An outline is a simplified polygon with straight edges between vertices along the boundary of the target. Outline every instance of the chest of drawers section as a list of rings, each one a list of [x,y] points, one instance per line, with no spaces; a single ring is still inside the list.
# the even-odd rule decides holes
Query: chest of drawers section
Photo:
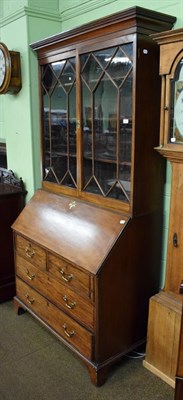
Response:
[[[27,310],[61,339],[63,343],[76,353],[88,368],[92,382],[97,385],[103,384],[107,377],[107,372],[116,359],[121,357],[128,345],[131,349],[131,330],[128,342],[126,341],[127,330],[131,328],[131,314],[129,318],[126,297],[129,304],[129,287],[128,282],[133,285],[131,277],[131,264],[127,265],[128,276],[124,280],[123,267],[124,259],[127,264],[127,253],[132,240],[127,228],[131,221],[124,214],[92,205],[86,202],[77,200],[75,206],[71,208],[71,197],[56,195],[40,188],[27,204],[23,211],[13,225],[16,272],[16,296],[14,300],[15,309],[19,311],[20,307]],[[124,335],[123,325],[127,326]]]
[[[22,303],[22,308],[27,309],[40,318],[47,324],[50,329],[73,346],[87,358],[92,360],[93,338],[93,334],[95,327],[94,286],[94,280],[91,274],[88,274],[61,257],[55,255],[48,250],[21,235],[15,234],[15,254],[16,276],[16,299]]]

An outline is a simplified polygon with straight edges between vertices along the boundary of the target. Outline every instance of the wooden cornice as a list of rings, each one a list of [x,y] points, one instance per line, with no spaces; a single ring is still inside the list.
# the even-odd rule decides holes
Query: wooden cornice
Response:
[[[149,35],[153,33],[162,31],[163,30],[171,29],[176,20],[176,17],[154,11],[147,9],[141,7],[135,6],[117,13],[104,17],[80,26],[75,28],[52,36],[34,43],[30,44],[30,46],[34,51],[38,51],[42,48],[48,47],[54,44],[60,45],[64,42],[66,44],[67,40],[80,40],[83,36],[87,37],[87,35],[93,31],[97,31],[99,35],[110,26],[110,31],[117,31],[126,29],[128,27],[129,31],[131,29],[130,33],[143,33]]]
[[[173,148],[173,144],[172,147],[166,147],[160,146],[155,148],[160,154],[171,162],[176,162],[183,163],[183,145],[180,145],[180,149],[176,148]]]

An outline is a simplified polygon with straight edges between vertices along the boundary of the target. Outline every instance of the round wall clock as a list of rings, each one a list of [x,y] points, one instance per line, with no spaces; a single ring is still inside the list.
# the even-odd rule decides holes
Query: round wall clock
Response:
[[[4,43],[0,42],[0,94],[7,94],[5,93],[15,94],[19,92],[21,88],[21,72],[20,57],[20,53],[18,52],[13,51],[9,51],[7,47]]]

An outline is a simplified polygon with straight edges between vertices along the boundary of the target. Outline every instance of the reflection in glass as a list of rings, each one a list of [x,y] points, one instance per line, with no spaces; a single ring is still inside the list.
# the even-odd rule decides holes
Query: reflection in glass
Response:
[[[44,125],[43,128],[44,164],[44,175],[43,179],[49,181],[72,187],[76,187],[76,93],[75,70],[75,58],[54,62],[42,67],[42,80],[43,102]]]
[[[171,109],[170,116],[170,142],[173,143],[183,143],[183,60],[182,58],[176,69],[175,76],[173,80],[172,78],[171,85],[171,102],[170,111]]]
[[[117,83],[115,84],[120,87],[123,82],[132,65],[132,63],[130,59],[125,55],[121,48],[119,48],[112,59],[110,59],[110,63],[107,69],[107,71],[110,76],[113,80],[113,83]]]
[[[133,46],[132,42],[125,45],[102,50],[81,56],[81,74],[83,105],[83,144],[84,148],[83,165],[84,170],[83,177],[83,190],[89,192],[99,194],[105,197],[116,198],[129,203],[130,193],[131,165],[132,112],[132,86],[133,66],[132,62]]]

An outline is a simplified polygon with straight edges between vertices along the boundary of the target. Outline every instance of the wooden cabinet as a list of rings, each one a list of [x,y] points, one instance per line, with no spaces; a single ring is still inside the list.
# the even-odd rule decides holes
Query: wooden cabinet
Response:
[[[15,294],[15,269],[14,265],[13,242],[13,236],[11,226],[19,214],[22,210],[24,206],[24,202],[25,194],[24,186],[22,180],[16,179],[13,173],[3,168],[0,168],[0,221],[1,219],[0,228],[0,238],[1,236],[0,245],[0,302],[6,301],[12,299]]]
[[[146,362],[146,366],[153,370],[157,369],[157,373],[166,380],[170,381],[173,387],[175,384],[175,378],[177,362],[182,304],[182,299],[179,290],[183,275],[183,231],[182,227],[183,205],[182,199],[183,193],[182,187],[183,181],[183,105],[183,29],[179,29],[171,32],[167,31],[160,34],[153,35],[154,39],[160,46],[160,73],[162,81],[161,110],[160,133],[160,143],[156,150],[171,163],[172,172],[171,195],[167,258],[165,284],[164,291],[154,297],[153,302],[156,302],[156,313],[152,308],[152,302],[150,302],[150,314],[151,323],[149,323]],[[167,318],[170,308],[174,310],[171,322],[174,335],[170,336],[168,328],[166,331]],[[162,313],[161,322],[155,329],[156,322],[157,308],[160,312],[160,297],[164,304],[164,313]],[[164,330],[164,346],[161,345],[161,339],[162,326]],[[157,349],[154,353],[151,351],[152,346]],[[173,350],[171,356],[168,356],[170,348]],[[175,302],[178,306],[178,312],[174,306]],[[165,359],[169,361],[165,364]]]
[[[149,309],[146,355],[143,365],[153,373],[158,376],[172,387],[175,387],[175,377],[177,366],[177,362],[179,347],[179,340],[182,305],[180,301],[179,295],[164,291],[161,292],[150,298]]]
[[[42,188],[37,191],[14,224],[17,293],[14,301],[17,308],[21,307],[28,310],[41,321],[81,358],[88,368],[93,383],[100,385],[105,381],[109,367],[126,353],[144,341],[146,336],[149,297],[159,290],[161,239],[162,195],[164,175],[164,160],[153,148],[158,145],[159,131],[160,80],[158,75],[159,57],[159,47],[150,37],[150,33],[172,28],[175,17],[136,7],[130,9],[45,39],[30,46],[38,56],[41,118],[42,164]]]

